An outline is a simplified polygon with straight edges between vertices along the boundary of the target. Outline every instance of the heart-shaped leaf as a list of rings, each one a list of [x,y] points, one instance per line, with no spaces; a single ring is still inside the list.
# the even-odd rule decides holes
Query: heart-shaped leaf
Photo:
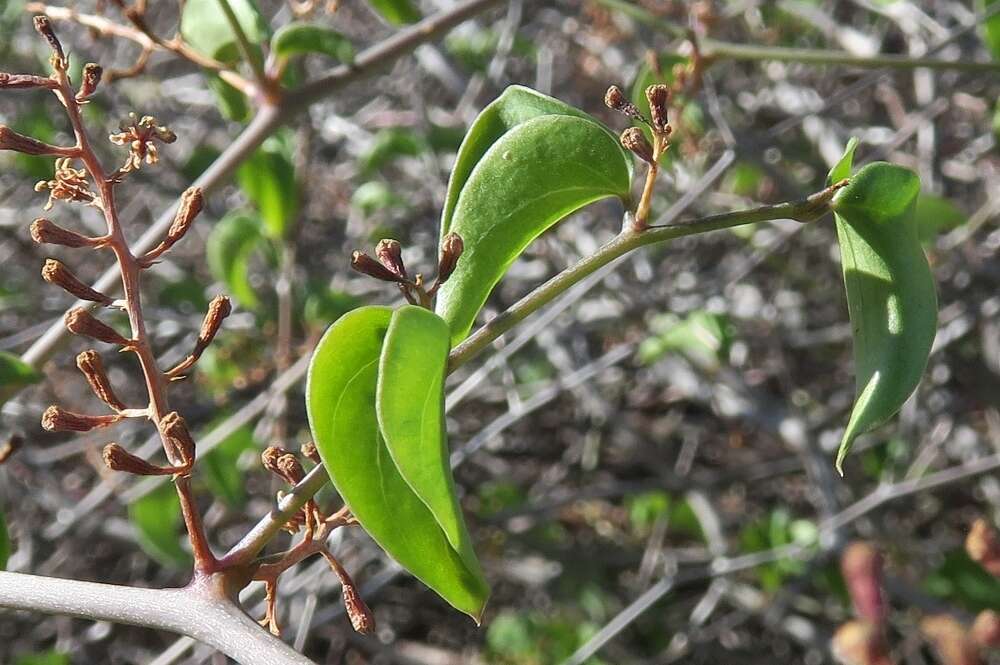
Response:
[[[236,36],[220,4],[220,0],[187,0],[184,5],[180,25],[181,35],[188,44],[200,53],[230,65],[236,64],[241,59]],[[269,35],[269,27],[253,0],[227,0],[242,30],[251,44],[257,46],[266,41]]]
[[[361,524],[377,543],[402,566],[457,608],[479,621],[490,590],[478,568],[472,568],[452,546],[432,513],[401,476],[380,434],[376,412],[376,393],[383,342],[392,318],[392,309],[370,306],[349,311],[328,329],[313,355],[307,381],[307,411],[314,439],[328,473],[341,496]]]
[[[350,41],[340,33],[326,27],[300,22],[292,22],[280,28],[275,34],[271,42],[271,48],[274,55],[280,62],[299,55],[314,53],[326,55],[342,63],[352,63],[354,56],[354,48]]]
[[[855,437],[878,426],[894,415],[918,385],[927,362],[937,327],[937,303],[934,280],[918,236],[914,212],[920,189],[919,178],[911,170],[885,163],[872,163],[862,168],[834,198],[832,206],[835,213],[848,306],[854,338],[854,356],[856,380],[856,400],[836,458],[839,471]],[[849,174],[855,145],[853,141],[843,159],[831,172],[830,181],[839,181]]]
[[[431,311],[418,306],[404,306],[393,313],[381,353],[377,391],[377,413],[379,426],[386,445],[400,474],[432,513],[451,544],[471,570],[479,570],[479,564],[473,549],[456,495],[449,458],[444,415],[444,381],[448,360],[450,334],[448,325]]]
[[[420,12],[411,0],[369,0],[369,3],[377,13],[381,15],[386,21],[392,25],[399,26],[413,23],[420,20],[422,16]]]
[[[627,198],[630,190],[631,160],[611,133],[594,121],[568,115],[543,115],[521,123],[494,142],[478,162],[462,188],[457,201],[449,230],[459,234],[464,242],[464,251],[455,271],[439,292],[436,312],[451,326],[453,346],[465,338],[490,292],[516,258],[538,235],[583,206],[606,197]]]

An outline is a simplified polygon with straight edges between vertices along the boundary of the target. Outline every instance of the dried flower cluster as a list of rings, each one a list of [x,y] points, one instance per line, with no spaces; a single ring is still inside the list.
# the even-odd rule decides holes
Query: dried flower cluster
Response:
[[[129,153],[125,163],[119,170],[122,174],[139,170],[143,162],[152,165],[157,163],[159,158],[157,143],[171,144],[177,139],[176,135],[166,127],[160,125],[154,117],[147,115],[138,120],[135,113],[130,113],[128,120],[120,122],[120,132],[109,135],[109,140],[116,145],[128,146]]]
[[[359,250],[353,251],[351,265],[354,270],[379,280],[396,283],[408,302],[429,308],[439,289],[452,275],[464,250],[464,243],[459,235],[453,232],[444,237],[441,245],[436,277],[430,287],[426,287],[422,274],[417,274],[411,279],[408,274],[401,255],[402,249],[400,243],[393,239],[383,239],[374,247],[376,259]]]

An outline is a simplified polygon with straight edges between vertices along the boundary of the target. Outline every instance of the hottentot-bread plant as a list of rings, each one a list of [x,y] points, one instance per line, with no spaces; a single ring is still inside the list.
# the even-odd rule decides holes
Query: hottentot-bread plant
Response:
[[[122,231],[115,195],[135,171],[154,165],[163,145],[184,140],[148,116],[130,115],[110,141],[127,149],[123,166],[109,171],[97,157],[80,108],[99,90],[102,68],[88,64],[78,85],[70,80],[65,54],[46,17],[34,23],[52,49],[52,76],[1,74],[0,90],[51,91],[64,108],[77,143],[58,147],[0,127],[0,149],[55,158],[55,175],[36,187],[49,194],[46,209],[65,202],[98,208],[107,222],[107,234],[91,238],[41,218],[30,225],[33,240],[89,252],[108,250],[115,255],[125,296],[116,300],[86,285],[59,261],[46,261],[42,277],[94,306],[125,311],[132,330],[124,335],[81,306],[65,317],[68,330],[137,355],[150,403],[130,406],[117,397],[96,350],[83,352],[76,361],[91,388],[110,411],[99,415],[80,414],[56,405],[45,411],[42,424],[49,430],[92,431],[131,418],[147,418],[158,431],[169,464],[158,466],[111,442],[104,448],[104,460],[115,472],[171,476],[180,500],[194,558],[192,585],[167,597],[143,596],[151,606],[187,598],[196,622],[216,621],[239,639],[216,638],[214,645],[243,662],[308,663],[259,629],[251,632],[235,604],[238,591],[255,579],[266,583],[269,607],[262,622],[276,635],[279,631],[275,589],[282,572],[315,553],[325,558],[343,585],[343,600],[356,631],[371,632],[375,619],[326,543],[332,530],[358,523],[393,559],[455,607],[480,622],[490,588],[465,522],[452,475],[444,412],[444,378],[537,309],[604,265],[638,248],[684,236],[775,219],[820,223],[834,212],[854,341],[858,394],[835,462],[839,469],[855,438],[893,417],[920,381],[934,336],[937,311],[934,283],[914,227],[914,204],[921,185],[911,170],[877,162],[853,172],[854,141],[821,189],[807,199],[658,226],[648,222],[657,175],[671,146],[672,99],[699,86],[702,63],[697,57],[677,69],[672,85],[654,84],[645,90],[648,117],[616,87],[609,88],[604,103],[636,124],[617,134],[583,111],[524,87],[512,86],[478,115],[460,147],[443,206],[439,260],[433,281],[407,270],[398,241],[381,240],[372,256],[357,250],[350,259],[353,269],[397,286],[408,303],[399,307],[369,306],[353,310],[332,323],[313,354],[307,384],[307,410],[315,444],[304,447],[300,456],[323,466],[307,473],[299,456],[274,445],[262,453],[263,466],[296,490],[279,498],[278,517],[253,530],[225,555],[214,554],[191,489],[198,449],[183,416],[169,408],[168,387],[191,372],[233,307],[223,295],[212,301],[191,355],[175,366],[162,370],[146,331],[140,288],[142,273],[185,236],[203,206],[202,192],[189,189],[163,242],[150,251],[135,256]],[[621,232],[596,252],[548,281],[473,332],[485,301],[513,262],[535,239],[581,207],[602,199],[619,199],[625,211]],[[208,639],[180,619],[151,619],[138,612],[117,619],[168,628]],[[340,510],[327,511],[313,497],[328,473],[345,505]],[[301,536],[288,551],[260,557],[279,526]]]

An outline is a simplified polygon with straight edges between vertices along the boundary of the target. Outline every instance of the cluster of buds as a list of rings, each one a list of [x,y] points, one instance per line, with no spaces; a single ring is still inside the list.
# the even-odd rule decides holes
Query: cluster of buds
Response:
[[[623,146],[651,166],[657,164],[661,155],[669,146],[669,136],[673,132],[668,120],[668,114],[671,91],[666,84],[653,84],[644,91],[650,108],[650,119],[645,118],[636,105],[627,99],[621,89],[616,86],[609,87],[605,96],[605,105],[630,119],[638,121],[649,127],[654,141],[650,143],[645,134],[639,127],[631,127],[624,130],[619,139]]]
[[[440,288],[452,275],[464,250],[464,243],[457,233],[449,233],[443,238],[440,250],[436,278],[428,288],[422,275],[418,273],[411,280],[403,263],[401,246],[398,241],[391,239],[382,239],[375,247],[375,259],[361,251],[353,251],[351,265],[353,269],[376,279],[397,284],[409,303],[428,307]]]
[[[182,416],[176,412],[170,412],[160,420],[159,428],[164,441],[168,443],[167,454],[170,464],[166,466],[159,466],[130,453],[117,443],[110,443],[105,446],[102,454],[104,462],[110,470],[145,476],[178,476],[190,474],[196,455],[195,443]]]
[[[294,534],[304,529],[303,543],[288,552],[288,557],[272,564],[262,565],[255,574],[255,578],[265,582],[267,605],[265,617],[259,622],[276,635],[280,635],[276,606],[278,576],[294,562],[294,554],[306,547],[309,554],[320,553],[340,580],[343,591],[342,597],[346,611],[355,631],[365,634],[373,632],[375,627],[374,616],[361,597],[352,579],[340,563],[329,550],[326,540],[331,530],[337,527],[356,523],[345,508],[331,516],[326,516],[314,500],[310,499],[290,521],[284,525],[284,529]],[[269,446],[261,455],[262,466],[293,488],[305,478],[305,471],[299,458],[294,454],[278,446]],[[316,446],[311,442],[301,447],[302,456],[319,464],[320,458]],[[285,495],[280,491],[277,496],[279,503]]]
[[[119,170],[119,174],[123,174],[140,169],[143,162],[151,165],[158,162],[158,151],[157,142],[169,144],[177,140],[176,134],[166,127],[159,125],[157,121],[153,116],[145,115],[140,118],[134,113],[130,113],[128,119],[120,123],[120,132],[109,136],[110,141],[117,145],[127,145],[129,149],[129,154],[124,165]]]

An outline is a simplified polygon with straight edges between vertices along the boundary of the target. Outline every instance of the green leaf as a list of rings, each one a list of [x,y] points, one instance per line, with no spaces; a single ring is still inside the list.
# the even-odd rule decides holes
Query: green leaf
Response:
[[[647,364],[657,361],[667,353],[673,351],[679,351],[701,367],[716,370],[729,352],[733,336],[732,327],[727,317],[702,310],[696,310],[681,320],[671,314],[652,320],[651,327],[656,334],[641,343],[638,352],[640,362]]]
[[[988,610],[1000,611],[1000,580],[992,576],[981,566],[970,558],[964,549],[958,548],[948,553],[940,566],[928,574],[923,585],[929,594],[952,601],[973,612]]]
[[[981,32],[983,40],[996,60],[1000,60],[1000,14],[997,14],[985,21],[981,26]],[[984,12],[992,8],[999,0],[978,0],[977,5],[978,12]]]
[[[243,93],[213,73],[205,72],[206,83],[216,97],[216,105],[223,117],[229,120],[242,123],[248,121],[251,115],[249,102]]]
[[[167,567],[182,568],[190,564],[190,556],[181,545],[181,525],[183,520],[179,500],[172,484],[166,484],[159,487],[128,506],[129,518],[137,530],[138,542],[141,548],[152,558]]]
[[[361,524],[377,543],[402,566],[457,608],[479,621],[490,591],[479,570],[470,568],[453,548],[432,514],[399,473],[379,431],[376,410],[377,380],[383,341],[392,319],[391,308],[368,306],[348,312],[329,328],[314,352],[307,380],[307,410],[313,437],[329,475],[344,501]]]
[[[268,138],[238,170],[238,180],[243,191],[259,210],[264,223],[264,229],[269,236],[276,239],[284,237],[295,223],[299,205],[299,193],[293,158],[294,146],[287,131],[281,135]]]
[[[293,22],[279,28],[271,42],[271,48],[274,55],[279,61],[286,61],[293,57],[313,53],[326,55],[342,63],[352,63],[354,56],[354,48],[350,41],[343,35],[329,28],[301,22]]]
[[[252,253],[259,245],[262,239],[260,220],[244,212],[234,211],[222,218],[211,231],[206,242],[206,254],[208,265],[215,278],[223,282],[240,304],[250,310],[256,310],[260,302],[249,280],[249,260]]]
[[[827,186],[841,181],[850,177],[852,169],[853,161],[855,152],[859,144],[859,140],[853,136],[848,142],[843,155],[830,171],[827,180]]]
[[[509,87],[495,100],[483,109],[470,127],[459,149],[449,182],[444,208],[442,213],[441,238],[449,232],[455,208],[460,194],[473,170],[489,149],[494,144],[506,133],[528,120],[545,115],[566,115],[597,121],[586,113],[561,101],[525,87],[516,85]]]
[[[917,199],[915,215],[915,221],[918,236],[922,243],[930,243],[939,235],[965,223],[967,219],[966,215],[950,200],[936,195],[921,193]]]
[[[400,126],[380,130],[374,139],[372,147],[360,160],[363,172],[367,174],[380,168],[398,157],[405,156],[415,157],[426,151],[429,147],[427,140],[412,130]]]
[[[450,324],[453,346],[466,337],[488,295],[520,253],[540,234],[583,206],[606,197],[628,198],[630,189],[631,161],[614,136],[598,123],[577,117],[561,115],[544,115],[527,121],[505,134],[489,148],[470,175],[457,201],[450,230],[460,235],[464,242],[464,251],[455,271],[439,292],[436,312]]]
[[[411,0],[369,0],[369,3],[375,11],[381,15],[386,21],[392,25],[399,26],[413,23],[420,20],[422,16],[420,12]]]
[[[351,205],[357,208],[365,215],[370,215],[376,212],[392,208],[406,208],[406,200],[401,197],[382,181],[369,181],[356,188],[352,196]]]
[[[240,61],[240,54],[236,36],[220,4],[221,0],[187,0],[181,16],[180,27],[181,35],[190,46],[200,53],[229,65],[234,65]],[[233,11],[242,30],[251,44],[257,46],[267,41],[270,32],[267,24],[253,0],[226,0]]]
[[[239,509],[245,504],[247,497],[244,480],[245,473],[238,465],[239,460],[245,451],[256,448],[252,428],[247,425],[239,428],[199,460],[206,484],[212,493],[232,509]]]
[[[481,572],[457,499],[449,458],[444,415],[444,383],[450,347],[448,325],[434,313],[421,307],[409,305],[394,311],[380,355],[376,405],[378,422],[385,444],[400,474],[431,512],[454,550],[458,552],[469,570]]]
[[[70,665],[71,661],[69,654],[54,650],[48,651],[36,654],[26,654],[16,657],[14,661],[14,665]]]
[[[11,552],[11,544],[4,514],[0,511],[0,570],[4,570],[5,568]]]
[[[40,381],[43,377],[35,368],[21,360],[17,355],[0,350],[0,406],[26,386]]]
[[[835,213],[848,306],[853,331],[856,384],[855,403],[837,455],[837,468],[842,472],[843,461],[856,437],[879,426],[895,414],[917,386],[925,369],[937,327],[937,303],[934,280],[917,234],[914,212],[920,188],[919,179],[911,170],[879,162],[867,165],[850,179],[850,183],[836,194],[832,206]],[[841,180],[850,169],[853,141],[844,159],[830,172],[831,181]]]

